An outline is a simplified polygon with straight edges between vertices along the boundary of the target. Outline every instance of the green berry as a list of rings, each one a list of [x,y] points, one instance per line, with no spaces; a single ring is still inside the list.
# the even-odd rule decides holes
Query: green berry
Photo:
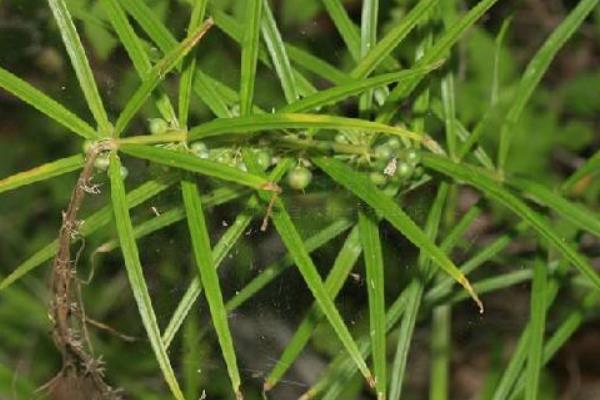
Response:
[[[257,164],[260,166],[263,171],[270,167],[272,162],[272,156],[270,152],[266,150],[260,150],[256,152],[255,156]]]
[[[149,128],[152,135],[156,135],[163,134],[169,129],[169,125],[168,124],[164,119],[160,118],[152,118],[150,119],[149,120]]]
[[[398,150],[401,146],[401,143],[399,139],[395,137],[391,138],[387,141],[387,144],[390,148],[394,150]]]
[[[406,162],[398,162],[396,170],[396,176],[401,179],[405,179],[408,178],[413,174],[414,168],[413,166]]]
[[[192,143],[189,148],[190,152],[196,156],[203,159],[207,159],[209,156],[209,152],[207,147],[204,143],[200,141],[195,141],[197,142]]]
[[[341,133],[339,133],[335,135],[334,141],[337,143],[342,144],[346,144],[349,142],[348,139],[345,134]]]
[[[98,157],[94,160],[94,164],[95,168],[102,171],[106,171],[110,163],[110,160],[107,154],[101,154],[97,156]]]
[[[408,149],[405,154],[405,158],[406,162],[413,166],[413,167],[417,165],[420,161],[420,155],[418,151],[414,149]]]
[[[120,169],[120,173],[121,177],[123,180],[127,178],[128,174],[129,173],[127,168],[125,166],[121,166]]]
[[[374,154],[375,152],[375,157],[379,159],[388,160],[393,156],[393,151],[391,147],[386,144],[385,144],[375,147],[375,148]]]
[[[379,172],[373,172],[369,173],[369,177],[371,181],[371,182],[378,186],[382,186],[387,183],[387,179],[386,176]]]
[[[297,167],[288,172],[287,177],[287,181],[290,187],[297,190],[302,190],[306,188],[310,183],[312,179],[312,174],[310,170],[304,167]]]

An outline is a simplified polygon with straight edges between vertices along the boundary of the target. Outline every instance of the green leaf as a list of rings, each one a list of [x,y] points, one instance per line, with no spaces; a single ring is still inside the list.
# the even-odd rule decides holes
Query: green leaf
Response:
[[[339,0],[322,0],[323,3],[330,17],[333,21],[336,27],[354,60],[360,60],[360,36],[354,24],[346,12],[342,4]]]
[[[527,384],[525,396],[525,400],[537,400],[539,391],[540,375],[542,367],[542,356],[544,340],[546,313],[546,297],[548,268],[541,260],[537,259],[534,263],[533,283],[531,288],[530,321],[531,326],[528,343],[529,351],[527,365]]]
[[[152,66],[142,42],[136,34],[127,17],[120,3],[116,0],[102,0],[102,4],[105,10],[106,14],[110,20],[121,42],[133,63],[135,69],[139,77],[144,80],[147,74],[150,73]],[[156,103],[158,109],[165,120],[169,121],[172,126],[177,126],[178,124],[175,112],[165,92],[159,91],[158,97]]]
[[[273,201],[272,220],[282,240],[293,259],[311,292],[336,333],[340,341],[371,387],[374,387],[373,377],[361,355],[359,350],[333,301],[329,295],[314,263],[287,211],[282,201],[278,198],[270,199],[268,193],[258,192],[262,200],[268,202]],[[244,153],[244,159],[250,171],[260,171],[249,151]]]
[[[263,38],[271,58],[274,67],[281,84],[287,103],[291,103],[295,101],[299,98],[299,94],[296,85],[293,72],[287,53],[286,49],[275,21],[274,17],[270,8],[268,0],[263,0],[262,11],[262,16],[261,29]]]
[[[404,314],[399,330],[399,332],[394,359],[392,367],[388,399],[392,400],[399,400],[400,398],[408,361],[408,356],[414,333],[418,315],[422,304],[425,287],[432,275],[431,261],[428,256],[427,252],[421,248],[419,253],[418,264],[418,271],[410,283],[406,291]],[[449,188],[447,184],[443,183],[438,187],[436,196],[428,214],[425,229],[425,235],[433,244],[438,234],[440,223],[448,195]]]
[[[157,17],[149,6],[142,0],[128,0],[120,3],[142,28],[156,45],[159,47],[163,54],[167,54],[173,50],[177,45],[177,41],[161,21]]]
[[[587,176],[592,176],[600,173],[600,150],[591,157],[568,178],[563,184],[561,188],[564,192],[572,191],[575,185]]]
[[[291,60],[296,64],[315,74],[320,77],[333,83],[339,85],[350,82],[352,80],[350,76],[334,66],[306,51],[290,44],[285,44],[287,52]]]
[[[241,115],[246,115],[251,113],[253,101],[256,72],[260,35],[261,12],[263,0],[247,0],[247,3],[244,16],[244,31],[242,45],[241,67],[240,86],[240,111]]]
[[[112,129],[101,98],[83,47],[66,4],[64,0],[48,0],[48,2],[60,31],[64,43],[90,111],[91,111],[99,127],[100,135],[104,137],[110,136]]]
[[[389,222],[410,241],[428,256],[447,273],[463,286],[482,310],[482,305],[466,278],[440,248],[433,243],[427,236],[394,201],[378,189],[366,176],[355,171],[347,165],[335,159],[323,157],[312,157],[315,164],[337,182],[352,192],[358,197],[372,207],[385,219]]]
[[[182,66],[182,70],[179,87],[179,123],[183,126],[187,126],[188,117],[194,78],[196,70],[196,51],[193,49],[185,59]],[[193,8],[187,31],[190,32],[198,27],[204,18],[206,7],[208,0],[199,0],[194,2],[193,3]]]
[[[242,133],[248,133],[258,131],[278,129],[300,129],[307,128],[355,130],[373,133],[381,132],[416,140],[422,140],[421,136],[400,127],[394,127],[387,125],[360,119],[334,116],[335,115],[316,114],[276,113],[245,116],[234,118],[219,118],[195,127],[189,131],[189,140],[195,140],[223,134]]]
[[[550,243],[568,259],[572,262],[575,267],[593,283],[596,287],[600,288],[600,278],[585,258],[581,255],[557,233],[551,227],[546,220],[531,209],[522,201],[506,190],[490,176],[488,172],[462,164],[457,164],[443,157],[430,154],[423,154],[423,164],[427,167],[457,180],[466,182],[480,190],[496,201],[502,204],[527,222],[545,239]]]
[[[208,19],[170,52],[165,55],[145,76],[141,85],[134,93],[119,116],[115,125],[115,129],[114,136],[118,137],[145,102],[150,94],[172,69],[176,67],[183,57],[188,54],[191,50],[210,28],[213,23],[211,19]]]
[[[428,12],[439,0],[423,0],[410,10],[408,14],[401,19],[399,23],[394,25],[393,29],[388,32],[377,44],[371,43],[371,47],[363,48],[363,51],[368,51],[351,73],[351,77],[359,79],[367,77],[386,58],[402,41]]]
[[[184,179],[181,185],[183,198],[194,256],[209,307],[212,323],[216,331],[223,356],[231,382],[233,390],[237,398],[241,398],[240,387],[240,379],[234,347],[219,281],[212,255],[209,235],[205,220],[200,197],[195,182]],[[162,346],[163,341],[159,340]]]
[[[379,10],[379,0],[366,0],[362,2],[360,33],[360,56],[362,61],[371,49],[374,49],[377,42],[378,12]],[[359,111],[364,115],[370,114],[373,102],[373,90],[369,90],[361,96],[359,103]],[[379,396],[383,396],[383,392],[379,391]],[[361,78],[367,77],[365,76],[359,77]]]
[[[600,237],[600,217],[595,213],[584,206],[567,200],[558,194],[553,192],[544,186],[528,179],[511,177],[505,182],[510,186],[514,187],[539,204],[550,208],[561,216],[574,224],[578,227],[587,231],[596,236]]]
[[[321,91],[281,108],[278,113],[296,113],[309,111],[327,105],[333,104],[342,101],[349,97],[357,95],[367,90],[390,84],[396,82],[400,82],[414,79],[417,76],[422,76],[438,68],[442,63],[437,63],[423,66],[418,68],[383,74],[374,77],[357,80],[337,86]]]
[[[121,151],[132,156],[152,161],[156,163],[185,170],[250,187],[259,190],[267,190],[270,186],[270,182],[264,178],[243,171],[238,168],[229,166],[218,162],[205,159],[201,159],[190,153],[157,147],[134,144],[124,144],[119,147]]]
[[[7,276],[0,283],[0,290],[3,290],[43,263],[49,260],[55,255],[58,248],[58,241],[54,240],[42,248],[18,266]],[[177,177],[176,175],[169,175],[159,179],[150,181],[145,183],[128,193],[126,199],[128,208],[132,208],[153,197],[166,189],[174,183]],[[108,224],[112,219],[112,207],[108,205],[89,216],[83,218],[84,223],[81,227],[79,233],[85,238]]]
[[[150,296],[144,276],[134,235],[125,194],[125,190],[121,174],[121,163],[114,151],[111,155],[111,161],[109,171],[111,186],[111,198],[115,221],[130,285],[149,340],[165,380],[175,398],[183,400],[184,398],[172,368],[165,348],[160,337],[160,332],[152,305]]]
[[[489,8],[493,6],[498,0],[482,0],[460,19],[453,24],[419,60],[416,66],[432,63],[439,59],[444,58],[447,54],[460,38]],[[377,117],[377,121],[386,123],[392,120],[397,110],[397,103],[413,91],[422,79],[422,77],[417,77],[410,81],[398,86],[391,92],[386,101],[387,105],[382,113]]]
[[[82,155],[78,154],[41,165],[29,170],[18,173],[2,179],[0,179],[0,193],[8,191],[37,182],[47,180],[53,177],[59,176],[79,169],[83,167],[84,159]]]
[[[221,237],[213,249],[212,255],[216,269],[218,267],[249,225],[253,218],[258,204],[258,199],[255,195],[250,198],[246,204],[245,210],[236,217],[234,221],[227,230]],[[200,279],[196,277],[191,282],[182,298],[176,308],[163,334],[163,344],[168,348],[199,295],[201,291]],[[271,173],[270,177],[274,182],[278,181],[289,167],[288,162],[283,161],[276,166]],[[202,198],[203,204],[208,204],[210,200]]]
[[[73,132],[87,139],[99,138],[98,133],[88,124],[63,106],[26,82],[14,75],[10,72],[0,67],[0,87],[24,101]]]
[[[598,0],[581,0],[577,5],[561,23],[559,26],[554,29],[548,38],[529,63],[524,72],[518,86],[500,132],[500,140],[498,152],[498,168],[503,171],[507,160],[512,139],[515,133],[515,126],[519,119],[521,114],[534,91],[557,53],[568,40],[598,3]]]
[[[265,381],[263,387],[265,391],[271,390],[276,385],[299,356],[309,340],[317,324],[325,317],[314,301],[309,311],[296,330],[293,336],[288,343],[284,351]],[[361,253],[362,249],[358,232],[356,225],[348,235],[342,247],[337,256],[325,282],[325,287],[333,300],[339,292]],[[309,252],[313,250],[311,243],[312,237],[305,242],[306,247]],[[263,272],[267,272],[266,268]]]
[[[194,90],[210,110],[219,118],[224,118],[233,117],[234,115],[223,95],[223,92],[218,89],[214,79],[203,72],[199,69],[197,69],[193,80]]]
[[[384,264],[379,233],[378,221],[374,213],[360,210],[358,225],[366,269],[366,283],[368,294],[371,345],[375,376],[375,387],[379,398],[385,397],[386,389],[386,339],[385,306]]]

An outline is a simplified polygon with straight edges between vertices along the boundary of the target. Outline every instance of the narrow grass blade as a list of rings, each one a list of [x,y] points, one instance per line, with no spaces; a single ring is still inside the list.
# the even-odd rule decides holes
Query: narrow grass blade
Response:
[[[350,82],[324,90],[285,106],[280,109],[278,113],[296,113],[309,111],[324,106],[334,104],[352,96],[355,96],[367,90],[397,82],[412,80],[417,76],[422,76],[438,68],[442,63],[436,63],[417,68],[396,72],[383,74],[373,77]]]
[[[482,311],[482,304],[466,278],[440,248],[433,243],[427,236],[394,201],[382,192],[365,176],[355,171],[345,164],[335,159],[322,157],[313,157],[312,159],[318,167],[328,174],[331,178],[345,187],[376,210],[381,216],[389,222],[410,241],[428,256],[447,273],[467,290]]]
[[[29,170],[18,173],[2,179],[0,179],[0,193],[6,192],[27,185],[37,182],[47,180],[53,177],[59,176],[82,168],[84,161],[84,157],[80,154],[61,159],[41,165]]]
[[[578,183],[587,177],[592,177],[600,173],[600,151],[597,151],[592,157],[588,158],[586,162],[573,173],[561,186],[561,190],[565,192],[572,192],[577,183]]]
[[[506,190],[499,184],[493,180],[487,172],[462,164],[457,164],[443,157],[430,154],[423,154],[423,164],[427,167],[458,180],[463,181],[477,188],[512,211],[532,226],[539,234],[556,248],[562,254],[573,263],[573,265],[597,287],[600,288],[600,278],[585,258],[581,255],[557,233],[550,226],[545,219],[531,209],[521,200]]]
[[[58,248],[58,242],[54,240],[39,250],[18,266],[7,276],[0,283],[0,290],[5,289],[35,268],[45,262],[49,260],[55,255]],[[127,194],[126,200],[128,208],[133,208],[168,188],[175,182],[177,176],[173,174],[159,179],[147,182],[141,185]],[[89,216],[83,218],[84,223],[81,227],[79,233],[85,238],[110,223],[112,219],[112,207],[108,205]]]
[[[195,30],[154,66],[146,75],[141,85],[135,92],[119,116],[115,125],[114,137],[118,137],[122,132],[147,99],[150,94],[172,69],[176,67],[183,57],[185,57],[210,28],[213,24],[212,20],[208,18],[200,27]]]
[[[444,57],[467,30],[499,0],[482,0],[460,19],[453,24],[436,42],[431,49],[427,51],[416,65],[429,64]],[[398,86],[391,92],[386,101],[387,106],[384,108],[383,112],[378,115],[377,121],[386,123],[392,120],[397,110],[396,106],[398,102],[412,92],[422,79],[422,77],[417,77],[411,81]]]
[[[292,45],[284,43],[288,55],[293,62],[327,80],[340,84],[349,80],[349,76],[335,67],[306,51]],[[243,33],[235,19],[216,8],[212,8],[211,12],[215,20],[216,25],[227,35],[235,41],[241,43]],[[263,49],[259,49],[259,60],[271,68],[271,66]],[[294,71],[294,78],[298,86],[298,90],[306,90],[302,88],[303,83],[297,79],[301,76],[298,71]]]
[[[110,166],[111,198],[115,221],[130,284],[149,340],[165,380],[175,398],[183,400],[184,398],[172,368],[165,348],[160,337],[160,333],[141,265],[128,209],[123,181],[121,175],[121,164],[115,153],[112,153]]]
[[[456,155],[457,143],[457,138],[454,120],[455,120],[456,114],[455,93],[453,72],[449,70],[442,79],[441,86],[441,92],[445,118],[444,117],[446,136],[446,142],[450,158],[454,159]]]
[[[195,182],[184,179],[181,184],[182,195],[187,217],[188,227],[195,259],[210,311],[212,323],[215,329],[222,353],[236,398],[242,398],[240,390],[240,379],[234,347],[223,299],[219,279],[212,256],[209,234],[206,225],[200,197]],[[159,340],[162,346],[163,341]]]
[[[287,52],[291,60],[296,64],[322,78],[337,85],[339,85],[350,82],[352,80],[350,76],[334,66],[304,50],[289,44],[285,44]]]
[[[266,379],[263,387],[265,391],[271,390],[280,380],[289,368],[294,363],[308,342],[313,332],[317,325],[324,317],[317,304],[313,302],[312,306],[288,343],[281,356]],[[326,288],[332,299],[336,297],[361,253],[362,249],[358,232],[356,225],[348,235],[342,247],[337,256],[325,282]],[[308,252],[312,250],[308,242],[312,239],[305,241]]]
[[[327,370],[320,379],[302,398],[312,398],[329,387],[327,394],[329,398],[334,399],[339,398],[339,393],[344,387],[346,383],[355,373],[355,369],[354,365],[345,354],[340,354],[330,365]],[[386,330],[389,332],[397,323],[402,316],[407,305],[408,289],[405,289],[392,304],[388,309],[386,313]],[[441,246],[446,252],[450,252],[469,225],[468,220],[474,217],[471,214],[463,218],[460,223],[456,225],[443,241]],[[365,358],[370,354],[370,339],[366,336],[364,336],[357,341],[362,353]],[[452,279],[444,277],[442,280],[446,279],[450,281]]]
[[[87,139],[99,138],[98,134],[91,126],[60,104],[26,82],[10,72],[0,67],[0,87],[27,103],[73,132]]]
[[[428,12],[439,0],[424,0],[419,2],[407,15],[400,20],[400,23],[396,24],[376,45],[369,48],[363,49],[363,51],[368,50],[366,54],[352,71],[351,76],[358,79],[365,78],[393,51],[412,30]]]
[[[425,286],[432,275],[431,261],[426,250],[420,249],[417,266],[418,270],[408,287],[405,303],[404,315],[400,326],[397,344],[394,359],[392,366],[388,399],[393,400],[399,400],[401,395],[408,358],[408,356],[413,337],[417,319],[422,303]],[[448,185],[443,183],[439,187],[435,198],[428,214],[425,229],[425,236],[434,244],[438,233],[443,211],[448,195]]]
[[[330,323],[338,338],[365,378],[370,386],[375,387],[373,377],[361,355],[359,350],[332,299],[329,295],[315,265],[281,199],[274,198],[274,205],[271,218],[283,242],[299,270],[312,294]],[[244,159],[250,171],[261,171],[250,152],[244,152]],[[272,201],[267,193],[259,192],[262,200],[268,202]]]
[[[323,4],[336,27],[354,60],[360,60],[360,35],[354,24],[346,12],[342,4],[339,0],[322,0]]]
[[[241,115],[247,115],[251,113],[253,101],[258,54],[260,35],[260,30],[263,0],[247,0],[247,2],[244,19],[244,31],[242,45],[241,67],[240,86],[240,111]]]
[[[574,224],[578,227],[585,230],[600,238],[600,217],[595,213],[584,206],[567,200],[559,194],[553,192],[544,186],[528,179],[512,177],[507,180],[507,184],[519,190],[526,196],[533,199],[537,203],[550,208],[561,216]]]
[[[193,81],[194,91],[199,94],[201,99],[212,112],[219,118],[227,118],[235,116],[225,99],[223,97],[222,91],[219,91],[214,82],[209,76],[197,68]]]
[[[264,114],[233,118],[216,119],[193,128],[189,132],[189,140],[195,140],[225,134],[254,132],[263,130],[303,128],[336,129],[357,130],[373,133],[381,132],[416,140],[422,140],[421,136],[400,127],[394,127],[361,119],[341,117],[332,115],[316,114],[277,113],[275,114]]]
[[[266,179],[243,171],[237,168],[233,167],[214,161],[199,158],[193,154],[184,152],[151,146],[132,144],[124,144],[119,149],[125,153],[135,157],[149,160],[166,166],[180,168],[192,172],[235,183],[253,188],[259,190],[267,190],[270,186],[270,182]]]
[[[530,316],[530,325],[531,327],[528,344],[529,350],[526,373],[527,373],[527,383],[525,395],[525,400],[537,400],[539,391],[540,375],[542,367],[542,356],[544,340],[546,313],[546,296],[548,269],[539,258],[535,262],[533,267],[534,271],[531,293]]]
[[[280,260],[264,268],[259,275],[252,280],[230,300],[226,304],[227,310],[231,311],[239,307],[282,273],[288,268],[294,265],[294,260],[289,253]],[[316,234],[306,239],[304,242],[305,249],[310,253],[320,248],[345,231],[352,225],[352,221],[345,219],[339,219],[324,228]]]
[[[178,104],[179,122],[183,127],[187,126],[187,123],[193,86],[193,81],[196,70],[196,52],[194,48],[185,59],[182,65],[182,70],[179,87],[179,100]],[[201,23],[204,18],[207,2],[207,0],[199,0],[192,3],[192,12],[187,31],[190,32],[194,31]]]
[[[109,19],[113,27],[130,58],[139,77],[143,80],[150,71],[152,67],[151,63],[142,42],[137,35],[130,23],[120,3],[116,0],[102,0],[102,4]],[[164,119],[168,121],[174,127],[178,126],[177,118],[170,102],[165,92],[159,91],[156,101],[157,107]]]
[[[360,29],[360,55],[362,61],[369,51],[375,47],[377,39],[378,16],[379,0],[364,0],[362,3],[361,22]],[[369,114],[371,110],[373,101],[373,90],[369,90],[360,97],[359,106],[359,110],[364,117]]]
[[[434,308],[432,313],[431,342],[430,347],[431,357],[429,397],[430,400],[448,400],[450,391],[449,389],[450,363],[451,331],[451,305],[441,305]]]
[[[218,267],[249,225],[253,218],[258,204],[258,197],[252,196],[246,204],[245,210],[236,217],[234,221],[227,230],[221,237],[213,249],[212,256],[216,269]],[[169,347],[192,307],[201,292],[201,286],[199,277],[195,277],[190,284],[176,308],[163,334],[162,339],[165,347]],[[282,177],[284,173],[289,167],[288,162],[285,161],[277,165],[270,175],[270,179],[276,182]],[[211,201],[212,197],[202,198],[203,204],[208,205]]]
[[[504,170],[507,160],[512,139],[515,133],[515,127],[528,101],[557,53],[569,39],[598,3],[598,0],[581,0],[577,5],[561,23],[559,26],[554,29],[548,38],[529,63],[524,72],[518,87],[513,97],[513,101],[500,132],[500,139],[497,162],[499,170]]]
[[[120,3],[142,28],[163,53],[167,54],[173,50],[177,45],[177,41],[175,38],[158,18],[147,4],[142,0],[128,0]]]
[[[83,92],[89,108],[93,115],[98,125],[101,136],[108,137],[111,133],[111,125],[109,121],[86,55],[72,19],[67,7],[65,0],[48,0],[49,5],[59,28],[61,35],[81,88]]]
[[[374,213],[360,210],[358,224],[366,269],[366,283],[368,295],[370,326],[369,328],[375,377],[375,388],[379,399],[385,398],[386,389],[386,341],[385,306],[384,265],[378,223]]]
[[[262,17],[261,26],[262,36],[271,58],[274,67],[281,84],[287,103],[291,103],[295,101],[300,97],[297,89],[293,72],[287,52],[274,18],[273,14],[270,8],[268,0],[263,0],[262,11]]]
[[[568,340],[578,329],[585,320],[585,317],[592,311],[598,307],[598,302],[600,298],[600,293],[595,290],[586,295],[580,305],[576,309],[572,311],[556,330],[554,334],[549,338],[544,347],[543,360],[544,365],[550,361],[558,350],[562,348]],[[518,398],[525,386],[526,380],[524,374],[517,375],[518,380],[512,395],[510,399]]]

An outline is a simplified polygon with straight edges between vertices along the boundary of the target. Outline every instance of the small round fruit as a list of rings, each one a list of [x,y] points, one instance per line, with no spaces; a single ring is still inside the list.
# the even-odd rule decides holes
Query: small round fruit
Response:
[[[418,151],[414,149],[409,149],[406,151],[405,158],[406,162],[412,165],[412,166],[416,166],[420,161],[420,155]]]
[[[387,179],[385,175],[379,172],[373,172],[369,173],[369,177],[371,181],[371,182],[378,186],[382,186],[387,183]]]
[[[127,168],[125,166],[121,166],[120,169],[120,175],[123,180],[126,179],[129,173]]]
[[[398,150],[401,146],[401,144],[400,140],[396,137],[393,137],[389,139],[386,144],[392,149],[394,150]]]
[[[297,190],[302,190],[306,188],[310,183],[312,179],[312,174],[310,170],[304,167],[297,167],[288,172],[287,177],[287,181],[290,187]]]
[[[107,170],[109,166],[110,162],[108,155],[102,154],[101,154],[97,156],[97,157],[94,161],[94,165],[96,169],[103,171]]]
[[[375,148],[374,154],[375,152],[375,157],[379,159],[388,160],[393,156],[393,151],[391,147],[385,144],[375,147]]]
[[[406,162],[398,162],[396,172],[396,176],[400,179],[406,179],[410,177],[413,174],[414,168],[413,166]]]
[[[263,171],[270,167],[272,162],[272,156],[270,152],[266,150],[260,150],[256,152],[255,157],[257,163]]]
[[[346,144],[349,142],[347,137],[346,135],[342,133],[339,133],[335,135],[334,140],[337,143],[342,144]]]
[[[197,142],[192,143],[189,148],[190,152],[196,156],[203,159],[207,159],[209,156],[209,152],[207,147],[204,143],[200,141],[195,141]]]
[[[169,126],[168,124],[164,119],[160,118],[152,118],[150,119],[149,120],[149,127],[151,134],[156,135],[163,134],[168,130]]]

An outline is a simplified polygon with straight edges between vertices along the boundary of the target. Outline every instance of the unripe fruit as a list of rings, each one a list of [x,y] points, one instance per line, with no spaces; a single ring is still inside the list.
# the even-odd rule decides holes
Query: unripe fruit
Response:
[[[152,135],[157,135],[166,133],[169,127],[168,123],[163,119],[161,118],[153,118],[149,119],[149,128]]]
[[[297,190],[302,190],[306,188],[310,183],[312,179],[312,174],[310,170],[304,167],[297,167],[288,172],[287,177],[287,181],[290,187]]]
[[[393,151],[391,147],[386,144],[385,144],[375,147],[374,152],[376,158],[385,160],[389,160],[393,155]]]
[[[392,149],[394,150],[398,150],[401,146],[400,140],[398,138],[394,137],[392,138],[391,138],[387,141],[387,145]]]
[[[127,178],[128,174],[129,173],[127,168],[125,166],[121,166],[120,169],[120,174],[122,179],[125,180]]]
[[[406,162],[413,166],[413,167],[417,165],[420,161],[420,155],[417,150],[413,149],[408,149],[405,154],[405,158]]]
[[[337,143],[343,144],[347,144],[349,142],[348,139],[345,134],[341,133],[339,133],[335,135],[334,141]]]
[[[97,157],[94,161],[94,165],[96,169],[103,171],[107,170],[108,167],[110,163],[110,160],[107,154],[101,154],[97,156]]]
[[[371,182],[378,186],[382,186],[387,183],[387,179],[386,176],[379,172],[371,172],[369,175]]]
[[[404,162],[398,162],[396,170],[396,175],[400,180],[409,178],[412,174],[414,170],[414,167],[408,163]]]
[[[190,152],[196,156],[202,159],[207,159],[209,156],[209,152],[207,147],[204,143],[200,141],[195,141],[197,142],[192,143],[189,148]]]
[[[256,152],[255,157],[257,163],[263,171],[270,167],[272,162],[272,156],[270,152],[266,150],[260,150]]]

